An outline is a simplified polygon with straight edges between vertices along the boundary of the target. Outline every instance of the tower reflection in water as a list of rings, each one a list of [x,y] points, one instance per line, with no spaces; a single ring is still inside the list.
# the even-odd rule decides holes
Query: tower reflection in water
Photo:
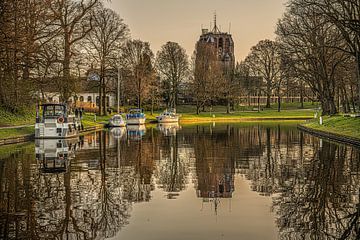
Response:
[[[177,126],[160,126],[148,129],[134,129],[92,133],[76,141],[60,140],[44,140],[36,141],[35,146],[31,144],[16,147],[7,154],[0,157],[0,239],[102,239],[114,237],[128,224],[135,203],[160,200],[152,199],[152,193],[155,189],[162,191],[167,199],[178,199],[181,194],[191,186],[195,187],[193,197],[202,202],[215,205],[215,212],[219,203],[234,197],[236,178],[246,178],[250,183],[250,188],[257,193],[259,198],[271,198],[280,239],[356,239],[359,235],[359,221],[360,151],[353,147],[335,144],[325,141],[320,145],[320,139],[299,132],[295,126],[239,125],[204,125],[178,128]],[[230,212],[235,215],[240,213]]]

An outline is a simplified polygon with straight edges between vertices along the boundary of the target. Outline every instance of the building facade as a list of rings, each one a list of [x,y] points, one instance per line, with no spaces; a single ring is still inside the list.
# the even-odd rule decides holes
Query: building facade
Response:
[[[224,68],[224,70],[234,70],[235,66],[234,42],[231,34],[226,32],[222,32],[217,25],[216,14],[214,20],[214,26],[212,30],[206,29],[202,29],[202,33],[199,40],[196,45],[197,50],[201,44],[209,45],[217,54],[217,58]]]

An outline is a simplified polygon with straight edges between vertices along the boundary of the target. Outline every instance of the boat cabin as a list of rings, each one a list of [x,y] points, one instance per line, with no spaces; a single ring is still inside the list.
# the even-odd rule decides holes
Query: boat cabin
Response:
[[[35,134],[35,138],[65,138],[77,136],[82,128],[81,119],[69,113],[68,107],[64,104],[42,104],[37,107],[36,115]]]

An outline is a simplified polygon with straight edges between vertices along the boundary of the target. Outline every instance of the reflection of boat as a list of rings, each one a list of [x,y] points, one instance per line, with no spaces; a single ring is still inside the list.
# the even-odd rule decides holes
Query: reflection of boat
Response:
[[[140,125],[145,124],[146,117],[143,111],[143,109],[130,109],[128,114],[126,116],[127,125]]]
[[[107,126],[112,127],[125,127],[126,124],[122,116],[118,114],[116,115],[114,115],[109,121],[109,125]]]
[[[180,128],[180,127],[179,123],[175,122],[177,123],[159,123],[157,127],[159,131],[161,131],[165,136],[169,136],[176,135],[176,133]]]
[[[69,160],[74,157],[74,151],[73,144],[77,145],[78,139],[72,141],[63,139],[37,139],[35,143],[35,147],[36,159],[41,163],[41,167],[40,167],[43,172],[48,173],[66,172]]]
[[[145,135],[146,131],[146,127],[143,125],[128,125],[127,128],[127,135],[129,139],[137,140],[141,140],[144,135]]]
[[[35,134],[35,138],[67,138],[77,136],[82,127],[81,120],[73,115],[69,115],[68,110],[66,105],[62,104],[44,104],[37,108],[36,115]],[[39,114],[42,109],[42,115]]]
[[[171,110],[166,110],[158,116],[156,118],[159,123],[175,123],[179,121],[179,115],[177,114],[175,109],[169,109]]]
[[[119,139],[123,137],[125,133],[126,129],[125,131],[125,128],[121,127],[122,128],[116,127],[118,128],[112,128],[110,131],[113,136],[115,139]]]

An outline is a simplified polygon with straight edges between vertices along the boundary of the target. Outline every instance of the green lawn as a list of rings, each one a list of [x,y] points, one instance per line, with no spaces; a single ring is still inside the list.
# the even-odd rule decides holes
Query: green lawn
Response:
[[[17,137],[21,136],[34,134],[34,126],[29,126],[31,127],[16,128],[12,128],[0,129],[0,139],[10,138],[15,137]]]
[[[314,117],[315,110],[311,109],[296,109],[284,110],[280,112],[273,108],[269,109],[265,109],[259,112],[257,111],[237,111],[226,115],[226,108],[222,106],[215,106],[213,112],[202,112],[198,115],[195,113],[196,109],[194,106],[179,106],[177,111],[181,116],[181,123],[200,122],[204,122],[215,121],[219,122],[224,121],[240,121],[263,120],[271,120],[304,119],[308,119]],[[89,126],[93,126],[99,124],[104,124],[108,122],[112,115],[104,116],[96,116],[96,122],[93,114],[85,114],[83,120],[85,127]],[[156,116],[162,112],[160,111],[155,111],[153,115],[148,111],[146,111],[147,123],[151,122],[156,121]],[[125,117],[125,114],[122,115]]]
[[[196,113],[196,106],[190,105],[180,105],[178,106],[177,107],[177,112],[180,113]],[[289,110],[296,110],[301,109],[301,107],[300,103],[282,103],[281,108],[282,111]],[[213,106],[211,111],[209,107],[206,107],[205,110],[206,112],[226,112],[226,106]],[[247,111],[252,111],[258,107],[256,106],[237,106],[235,109],[236,112]],[[319,107],[319,104],[317,103],[308,102],[304,102],[304,109],[315,109]],[[276,110],[277,112],[277,104],[272,104],[270,109],[265,109],[264,105],[259,107],[262,109],[267,110]]]
[[[35,120],[35,110],[32,109],[27,112],[19,114],[15,114],[4,110],[5,109],[0,108],[0,127],[3,126],[14,126],[25,125],[34,124]]]
[[[320,125],[318,119],[317,119],[302,125],[312,129],[324,131],[332,133],[360,139],[360,118],[347,117],[339,116],[333,116],[331,117],[324,117],[323,120],[323,125]]]

